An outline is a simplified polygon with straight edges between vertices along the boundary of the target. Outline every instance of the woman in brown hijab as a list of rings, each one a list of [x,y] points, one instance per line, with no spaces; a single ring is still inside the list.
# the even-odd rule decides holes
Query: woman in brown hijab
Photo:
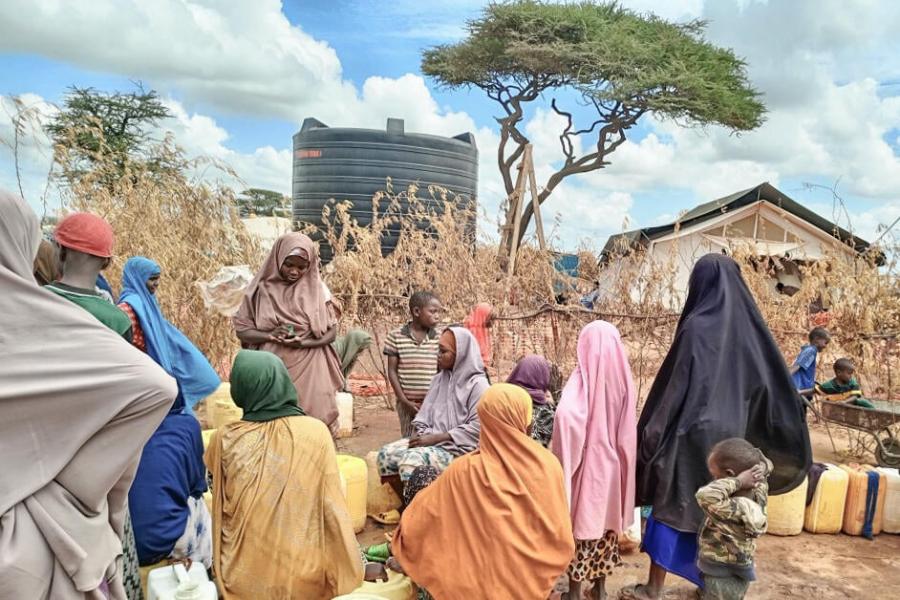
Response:
[[[54,247],[49,241],[42,239],[40,243],[36,257],[34,261],[34,276],[39,286],[44,286],[57,280],[60,276],[56,254]]]
[[[268,351],[280,357],[287,368],[298,394],[299,404],[307,414],[324,422],[335,433],[339,416],[335,393],[344,385],[340,361],[331,344],[336,339],[337,319],[333,306],[327,297],[319,273],[317,246],[308,236],[293,232],[281,236],[276,242],[261,269],[248,288],[240,308],[233,321],[236,332],[244,348]]]

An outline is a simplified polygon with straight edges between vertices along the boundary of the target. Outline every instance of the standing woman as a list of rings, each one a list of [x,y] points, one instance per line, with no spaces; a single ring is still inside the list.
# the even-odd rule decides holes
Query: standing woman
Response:
[[[470,331],[477,341],[482,359],[486,368],[492,365],[492,338],[491,329],[493,325],[493,308],[491,304],[483,302],[475,305],[464,321],[464,327]]]
[[[158,264],[147,258],[139,256],[130,258],[124,267],[122,281],[122,293],[117,304],[132,320],[132,344],[144,351],[178,382],[180,402],[190,413],[197,403],[217,390],[221,382],[219,377],[206,358],[187,337],[163,316],[156,294],[160,284],[161,270]]]
[[[141,565],[150,565],[167,558],[189,558],[210,567],[212,559],[211,518],[202,497],[207,489],[200,424],[191,412],[193,406],[218,388],[220,380],[204,355],[173,325],[162,316],[156,295],[160,283],[161,269],[154,261],[144,257],[132,257],[127,261],[123,271],[122,294],[118,305],[132,320],[133,345],[146,353],[177,381],[179,393],[168,414],[143,449],[140,464],[129,494],[129,499],[138,557]]]
[[[734,260],[722,254],[707,254],[696,263],[690,277],[688,294],[672,345],[656,377],[639,420],[636,493],[639,504],[653,506],[646,525],[642,548],[652,559],[648,583],[623,590],[623,597],[644,600],[661,597],[667,572],[674,573],[702,587],[702,576],[697,567],[697,534],[703,515],[694,495],[710,479],[706,459],[713,446],[726,438],[739,437],[748,440],[775,464],[769,478],[770,494],[788,493],[804,480],[811,464],[811,451],[804,409],[781,354]]]
[[[581,600],[585,582],[592,582],[591,597],[597,600],[606,599],[605,580],[620,563],[617,536],[632,524],[634,517],[636,434],[636,396],[627,355],[617,329],[609,322],[595,321],[582,328],[577,345],[577,365],[564,389],[556,414],[551,449],[562,463],[576,543],[576,555],[568,570],[570,600]]]
[[[244,348],[268,351],[280,357],[286,366],[297,392],[300,405],[308,415],[321,420],[335,433],[338,425],[338,412],[336,394],[344,385],[341,363],[331,343],[336,339],[337,317],[320,279],[317,246],[308,236],[293,231],[278,238],[261,269],[248,288],[240,308],[233,321],[236,332]]]
[[[545,448],[549,446],[554,424],[555,407],[548,399],[548,392],[551,381],[551,365],[544,357],[536,355],[526,355],[515,365],[506,382],[523,388],[529,394],[532,399],[534,417],[531,432],[532,438],[539,442]]]
[[[0,436],[3,446],[0,461],[0,598],[125,599],[126,593],[122,562],[127,495],[143,447],[177,396],[175,383],[156,365],[84,309],[63,298],[38,287],[33,276],[33,263],[40,239],[39,220],[24,201],[0,190],[0,314],[4,314],[0,347],[4,365],[0,371]]]

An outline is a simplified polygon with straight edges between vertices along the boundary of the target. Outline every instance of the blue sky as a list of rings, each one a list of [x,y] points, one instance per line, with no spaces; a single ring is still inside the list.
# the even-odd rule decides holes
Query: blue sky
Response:
[[[159,0],[151,5],[133,0],[96,0],[90,3],[8,0],[0,6],[0,95],[7,111],[12,95],[46,106],[60,102],[69,84],[124,91],[136,79],[159,91],[177,117],[165,125],[190,153],[210,155],[230,163],[248,185],[290,191],[290,139],[304,117],[314,116],[333,126],[383,127],[388,116],[405,118],[408,130],[447,135],[473,130],[481,150],[479,195],[487,213],[494,214],[503,194],[492,159],[496,138],[493,104],[478,91],[441,91],[418,72],[421,49],[462,38],[466,19],[479,15],[483,1],[395,1],[243,0]],[[716,128],[694,130],[646,118],[614,156],[610,168],[567,181],[545,206],[545,220],[558,219],[557,244],[569,250],[586,238],[596,246],[624,226],[646,226],[673,219],[681,210],[766,180],[831,219],[835,204],[828,190],[805,190],[805,182],[837,187],[851,212],[853,228],[864,236],[875,237],[878,226],[900,216],[900,48],[900,7],[890,2],[821,0],[675,0],[668,2],[633,0],[625,5],[675,20],[705,18],[710,41],[732,47],[748,61],[751,80],[763,93],[770,112],[763,128],[738,138]],[[534,143],[539,179],[546,180],[557,157],[557,122],[544,108],[530,112],[527,133]],[[35,204],[46,168],[46,148],[35,138],[22,153],[23,186],[29,201]],[[17,187],[11,154],[0,146],[0,186]],[[0,140],[9,138],[9,123],[0,123]]]

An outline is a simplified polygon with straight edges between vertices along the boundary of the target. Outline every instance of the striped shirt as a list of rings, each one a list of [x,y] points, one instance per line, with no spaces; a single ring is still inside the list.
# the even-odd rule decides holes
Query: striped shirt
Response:
[[[410,330],[410,322],[403,326],[390,332],[385,343],[383,353],[388,356],[394,356],[398,358],[398,376],[401,388],[408,400],[419,403],[424,400],[433,377],[437,372],[438,336],[436,330],[430,330],[421,343],[414,339]]]

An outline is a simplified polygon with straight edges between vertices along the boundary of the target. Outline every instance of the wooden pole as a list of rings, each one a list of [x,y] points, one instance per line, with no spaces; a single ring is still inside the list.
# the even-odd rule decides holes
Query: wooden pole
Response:
[[[512,211],[511,234],[510,242],[509,246],[510,250],[508,266],[508,276],[512,277],[514,273],[517,255],[519,247],[519,235],[521,223],[526,177],[524,160],[523,159],[517,179],[515,192],[510,204],[510,210]],[[526,154],[528,151],[528,147],[526,147]]]
[[[542,251],[546,250],[546,244],[544,234],[542,219],[538,197],[538,191],[533,161],[532,145],[528,144],[525,151],[525,167],[528,171],[533,212],[535,220],[536,230],[539,246]]]

